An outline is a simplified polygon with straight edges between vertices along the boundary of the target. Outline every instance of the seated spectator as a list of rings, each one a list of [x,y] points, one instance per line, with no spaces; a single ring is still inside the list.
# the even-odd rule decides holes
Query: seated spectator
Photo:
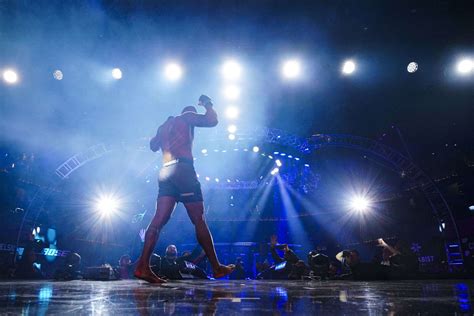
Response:
[[[130,279],[133,266],[129,255],[123,255],[119,260],[119,265],[118,269],[119,271],[119,275],[120,279]]]
[[[159,273],[169,279],[174,280],[179,280],[183,279],[183,273],[192,275],[194,277],[204,279],[208,278],[205,272],[193,263],[185,260],[188,256],[177,257],[178,251],[176,245],[170,245],[166,248],[165,257],[161,261],[161,265]]]
[[[308,253],[308,263],[310,268],[314,275],[324,279],[328,277],[329,269],[330,262],[329,257],[321,253],[320,249],[316,249]]]
[[[82,279],[81,266],[81,256],[77,253],[69,253],[66,258],[63,266],[57,269],[53,277],[58,280],[71,280]]]
[[[36,258],[35,250],[33,245],[27,245],[24,250],[21,258],[19,261],[14,274],[15,278],[26,279],[37,279],[43,277],[40,267],[36,262],[37,256]]]
[[[232,273],[229,278],[235,280],[244,280],[246,277],[246,273],[244,267],[243,262],[241,257],[237,257],[236,260],[235,265],[235,269]]]
[[[341,278],[345,279],[362,280],[380,280],[387,279],[388,270],[383,266],[379,264],[373,263],[367,263],[361,262],[360,256],[358,250],[344,250],[336,255],[336,259],[340,261],[342,265],[349,268],[351,272],[341,275]]]
[[[390,277],[395,279],[406,278],[411,278],[415,277],[418,272],[419,265],[418,260],[416,256],[409,248],[407,244],[403,241],[399,240],[394,247],[393,247],[388,244],[381,238],[378,241],[380,246],[383,247],[388,257],[388,261],[390,268]]]
[[[278,244],[276,235],[272,235],[270,245],[271,255],[275,262],[275,266],[273,266],[273,271],[272,278],[282,279],[300,279],[309,272],[309,269],[303,261],[299,259],[297,255],[289,248],[287,244]],[[284,254],[281,258],[276,251],[278,249],[282,250]]]

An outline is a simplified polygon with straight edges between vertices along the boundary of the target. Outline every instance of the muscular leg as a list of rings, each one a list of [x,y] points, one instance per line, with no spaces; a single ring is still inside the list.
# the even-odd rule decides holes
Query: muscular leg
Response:
[[[156,212],[146,232],[144,245],[142,253],[139,259],[134,273],[135,277],[145,280],[151,283],[163,283],[165,281],[154,274],[150,268],[149,261],[158,240],[161,229],[168,221],[176,205],[176,201],[174,197],[165,196],[159,198],[157,202]]]
[[[234,265],[225,266],[220,264],[215,251],[213,239],[206,222],[204,216],[203,211],[204,209],[203,202],[191,202],[189,203],[185,203],[185,207],[190,218],[195,227],[196,234],[198,242],[203,248],[206,254],[209,259],[214,272],[214,277],[219,278],[231,273],[235,267]]]

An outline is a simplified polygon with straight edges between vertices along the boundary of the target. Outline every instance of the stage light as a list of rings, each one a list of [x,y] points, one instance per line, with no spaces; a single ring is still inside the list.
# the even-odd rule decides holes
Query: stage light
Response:
[[[407,71],[410,73],[413,73],[417,71],[418,69],[418,64],[415,62],[410,62],[407,67]]]
[[[232,134],[236,132],[237,130],[237,129],[236,125],[229,125],[227,131],[228,129],[228,132]]]
[[[271,171],[271,175],[275,175],[279,172],[279,168],[275,168]]]
[[[183,70],[181,66],[179,64],[175,63],[170,63],[165,66],[165,68],[164,73],[166,78],[170,81],[177,81],[181,78],[183,74]]]
[[[260,149],[259,148],[258,146],[254,146],[252,149],[253,152],[258,153]]]
[[[215,178],[215,182],[219,183],[220,179],[219,181],[219,178]]]
[[[229,134],[228,137],[229,140],[235,140],[236,136],[233,134]]]
[[[474,67],[474,62],[470,59],[463,59],[459,61],[457,65],[457,70],[460,74],[464,75],[468,74],[472,72]]]
[[[226,117],[229,119],[236,119],[238,117],[239,113],[239,111],[237,107],[233,106],[228,106],[226,110]]]
[[[223,93],[226,99],[227,98],[229,100],[237,100],[240,95],[240,88],[237,86],[233,85],[229,85],[224,88]]]
[[[356,211],[359,212],[365,212],[370,209],[371,204],[370,200],[365,197],[359,196],[354,196],[350,201],[350,205],[349,205],[351,209]]]
[[[61,70],[55,70],[53,73],[53,75],[54,79],[55,79],[59,81],[63,79],[63,74]]]
[[[201,152],[202,154],[206,154],[208,152],[207,149],[202,149]]]
[[[102,214],[100,215],[107,216],[108,216],[117,211],[119,207],[119,200],[113,196],[109,195],[105,195],[100,197],[99,197],[96,202],[96,210]]]
[[[209,177],[205,177],[206,182],[207,181],[210,181],[210,178]]]
[[[469,205],[469,209],[470,211],[474,211],[474,205],[470,206]]]
[[[8,84],[13,84],[17,83],[19,78],[17,73],[13,70],[12,69],[8,69],[3,72],[3,77],[4,81]]]
[[[120,80],[122,77],[122,73],[121,69],[117,68],[113,68],[111,74],[112,72],[112,77],[117,80]]]
[[[343,74],[348,75],[352,74],[355,71],[356,67],[355,63],[351,60],[348,60],[344,62],[342,69]]]
[[[228,80],[235,80],[240,78],[241,77],[242,69],[240,65],[240,64],[233,60],[229,60],[224,63],[221,70],[223,77]]]
[[[281,161],[280,161],[278,158],[275,162],[278,167],[281,167],[282,165]]]
[[[289,79],[294,79],[299,77],[301,73],[301,65],[300,61],[294,59],[292,60],[285,61],[282,67],[282,74],[284,78]]]

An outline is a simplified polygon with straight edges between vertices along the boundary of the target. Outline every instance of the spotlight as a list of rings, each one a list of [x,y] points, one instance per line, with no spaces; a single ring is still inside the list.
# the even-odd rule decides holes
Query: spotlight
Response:
[[[469,205],[469,209],[470,211],[474,211],[474,205],[470,206]]]
[[[232,80],[239,79],[241,75],[242,69],[240,65],[235,61],[233,60],[229,60],[224,63],[221,70],[222,74],[225,79]]]
[[[53,75],[54,79],[55,79],[59,81],[63,79],[63,74],[61,70],[55,70],[53,73]]]
[[[356,211],[359,212],[365,212],[369,209],[371,204],[370,200],[364,197],[360,196],[354,196],[350,201],[350,205],[349,205],[351,209]]]
[[[175,63],[170,63],[165,66],[165,68],[164,73],[166,78],[170,81],[177,81],[182,78],[183,71],[182,67],[179,64]]]
[[[413,73],[417,71],[418,69],[418,64],[415,62],[410,62],[407,67],[407,71],[410,73]]]
[[[278,158],[275,162],[278,167],[281,167],[282,165],[281,161],[280,161]]]
[[[355,70],[356,66],[354,62],[352,60],[348,60],[344,62],[342,69],[343,74],[348,75],[352,74]]]
[[[220,179],[219,181],[219,178],[215,178],[215,182],[218,183],[219,183]]]
[[[229,125],[227,130],[228,130],[229,133],[233,134],[237,131],[237,127],[234,125]]]
[[[112,196],[104,196],[106,195],[99,197],[96,202],[96,210],[100,212],[102,216],[108,216],[117,211],[119,206],[119,200]]]
[[[255,146],[252,148],[253,152],[258,153],[260,149],[259,148],[258,146]]]
[[[4,81],[8,84],[14,84],[18,82],[18,75],[15,71],[11,69],[8,69],[3,72],[3,77]]]
[[[235,140],[236,136],[233,134],[229,134],[228,137],[229,140]]]
[[[201,152],[202,154],[206,154],[208,152],[207,149],[202,149]]]
[[[470,59],[463,59],[459,61],[457,65],[457,70],[459,74],[465,75],[471,73],[474,67],[474,62]]]
[[[238,117],[239,111],[237,107],[233,106],[228,106],[226,110],[226,117],[230,119],[234,119]]]
[[[232,85],[228,85],[230,86],[225,87],[223,91],[224,97],[230,100],[236,100],[240,95],[240,89],[238,86]]]
[[[111,74],[112,72],[112,77],[117,80],[120,80],[122,77],[122,73],[121,69],[117,68],[113,68]]]
[[[210,181],[210,177],[205,177],[206,182],[207,181]]]
[[[282,74],[284,78],[289,79],[294,79],[300,76],[301,72],[301,65],[299,61],[297,60],[288,60],[283,64],[282,69]]]
[[[275,175],[279,172],[279,168],[275,168],[271,171],[271,175]]]

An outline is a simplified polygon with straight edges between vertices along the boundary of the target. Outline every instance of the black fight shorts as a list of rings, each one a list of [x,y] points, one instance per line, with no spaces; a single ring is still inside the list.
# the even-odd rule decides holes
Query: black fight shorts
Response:
[[[170,163],[165,164],[160,171],[158,179],[159,189],[158,198],[165,196],[170,196],[175,198],[177,202],[187,203],[192,202],[199,202],[203,201],[201,186],[199,182],[193,165],[193,161],[189,159],[184,159],[180,158]]]

